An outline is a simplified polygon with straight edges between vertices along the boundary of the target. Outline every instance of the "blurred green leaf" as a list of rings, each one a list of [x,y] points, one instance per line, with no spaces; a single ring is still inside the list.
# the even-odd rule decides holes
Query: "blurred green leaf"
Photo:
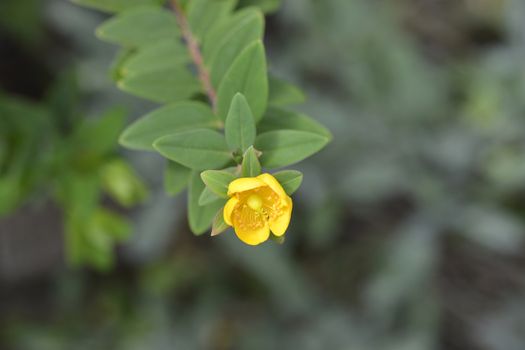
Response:
[[[87,169],[98,165],[101,160],[116,149],[118,137],[122,130],[126,114],[124,109],[118,107],[110,110],[97,119],[92,120],[86,119],[75,131],[75,135],[73,135],[73,141],[75,149],[74,161],[80,167]]]
[[[90,233],[93,234],[98,231],[98,234],[103,235],[110,237],[113,241],[119,242],[127,239],[131,231],[131,227],[129,223],[126,219],[121,216],[104,209],[98,209],[95,213],[89,229]]]
[[[233,160],[232,155],[228,149],[223,135],[215,131],[207,129],[195,129],[176,133],[162,137],[155,142],[154,146],[157,151],[167,158],[179,163],[192,169],[199,170],[221,168]]]
[[[127,163],[120,159],[116,159],[107,163],[101,168],[100,173],[102,181],[102,185],[111,196],[113,198],[120,204],[127,207],[130,207],[144,200],[147,195],[147,190],[143,183],[137,176],[131,167]]]
[[[222,81],[219,87],[217,101],[218,115],[225,121],[232,98],[239,92],[243,94],[248,102],[256,121],[260,120],[266,109],[268,98],[268,85],[264,47],[260,41],[256,41],[247,47],[235,60]]]

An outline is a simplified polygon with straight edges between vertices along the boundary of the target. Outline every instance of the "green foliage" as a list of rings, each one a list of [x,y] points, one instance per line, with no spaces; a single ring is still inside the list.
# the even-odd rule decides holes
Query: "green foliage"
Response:
[[[190,229],[197,235],[203,234],[210,228],[213,219],[217,213],[225,204],[225,199],[218,200],[206,205],[202,206],[199,203],[199,199],[205,187],[204,183],[202,181],[198,172],[193,172],[193,173],[190,179],[188,194],[188,218]]]
[[[222,197],[217,196],[209,187],[205,187],[201,194],[199,198],[198,204],[201,206],[204,206],[216,201],[220,199]]]
[[[126,238],[130,231],[129,225],[123,217],[104,208],[101,203],[104,195],[108,196],[124,207],[130,207],[142,201],[147,195],[145,187],[128,164],[116,152],[118,136],[122,129],[125,115],[121,108],[113,109],[96,119],[87,119],[78,114],[76,103],[78,99],[74,76],[66,74],[59,79],[48,95],[46,102],[37,105],[25,100],[0,96],[0,170],[0,215],[6,215],[17,209],[29,199],[37,197],[51,198],[63,210],[66,250],[66,255],[69,262],[74,265],[88,264],[100,269],[110,268],[114,258],[114,245]]]
[[[70,0],[73,2],[83,6],[89,7],[103,11],[112,13],[131,9],[135,7],[147,5],[160,5],[166,1],[164,0]]]
[[[224,136],[216,131],[205,129],[194,129],[171,134],[160,138],[154,144],[155,149],[164,156],[189,168],[197,170],[211,169],[223,167],[233,161],[231,152],[228,150]]]
[[[261,14],[256,10],[250,8],[240,12],[229,21],[223,23],[212,35],[208,40],[213,44],[209,48],[205,46],[203,48],[205,56],[209,50],[209,63],[211,74],[211,81],[214,86],[218,87],[220,84],[232,63],[248,45],[262,38],[264,31],[264,20]],[[217,39],[217,43],[212,42]]]
[[[228,171],[216,170],[208,170],[201,173],[201,179],[210,190],[217,195],[224,198],[228,198],[228,187],[229,183],[235,179],[236,177]]]
[[[251,146],[253,145],[256,137],[256,127],[254,118],[249,105],[245,98],[242,94],[238,93],[233,97],[231,104],[225,123],[225,133],[226,141],[230,149],[234,151],[240,150],[244,152]]]
[[[100,39],[108,42],[118,44],[126,47],[135,48],[157,42],[164,39],[172,39],[180,36],[180,31],[175,18],[169,11],[158,7],[140,7],[126,11],[109,20],[96,29],[96,34]]]
[[[145,187],[135,174],[132,168],[127,163],[120,159],[116,159],[103,165],[100,170],[100,174],[103,187],[112,198],[121,205],[126,207],[130,207],[142,201],[146,198],[147,192]]]
[[[276,12],[279,7],[281,3],[281,0],[240,0],[239,3],[240,6],[256,6],[260,8],[263,12],[267,13]]]
[[[259,40],[248,46],[235,60],[225,75],[219,86],[217,96],[217,107],[219,116],[224,120],[226,118],[232,99],[238,93],[243,93],[250,106],[256,121],[261,119],[266,109],[268,97],[268,83],[266,62],[263,44]]]
[[[328,138],[332,137],[330,132],[322,125],[310,117],[301,113],[296,112],[278,107],[272,107],[268,109],[263,120],[258,124],[258,132],[263,133],[270,131],[283,130],[287,129],[314,133]]]
[[[165,169],[164,176],[164,186],[167,193],[173,196],[177,195],[187,187],[190,177],[191,173],[191,169],[183,166],[175,162],[168,161]]]
[[[128,127],[122,134],[120,138],[120,143],[126,147],[134,149],[145,150],[154,150],[153,144],[156,140],[174,133],[190,130],[197,128],[212,128],[217,126],[217,120],[209,107],[204,103],[192,101],[187,101],[170,104],[162,107],[147,114]]]
[[[331,137],[330,133],[321,125],[309,117],[283,108],[304,101],[304,94],[295,86],[269,74],[263,38],[265,25],[263,12],[275,11],[281,1],[194,0],[169,2],[169,7],[159,7],[158,2],[130,3],[126,5],[122,2],[104,4],[94,0],[79,1],[83,4],[118,13],[95,30],[99,39],[122,46],[121,51],[113,65],[112,74],[119,88],[136,96],[165,105],[143,116],[126,128],[120,137],[120,143],[126,147],[137,150],[156,151],[169,160],[165,173],[165,186],[168,193],[175,195],[184,189],[189,182],[188,213],[190,227],[195,234],[201,234],[212,225],[212,220],[227,196],[228,183],[238,176],[257,176],[263,171],[262,167],[273,168],[289,165],[306,158],[324,147]],[[289,178],[284,176],[285,185],[295,190],[301,180],[296,177]],[[222,230],[222,224],[218,218],[214,232]],[[235,165],[232,171],[222,168]],[[200,179],[195,175],[204,170]]]
[[[282,106],[298,104],[305,102],[305,96],[303,92],[298,88],[292,84],[286,81],[270,75],[268,80],[269,88],[269,99],[268,104],[275,106]]]
[[[214,218],[212,225],[211,236],[215,236],[227,230],[230,226],[225,223],[224,218],[222,211],[219,211]]]
[[[255,147],[262,152],[261,163],[264,167],[273,168],[278,168],[293,164],[300,161],[317,152],[321,149],[329,142],[330,138],[326,136],[303,131],[289,130],[274,130],[259,135],[256,140]]]
[[[244,153],[242,164],[242,177],[253,177],[258,176],[261,172],[261,165],[259,161],[257,152],[252,145]]]
[[[187,11],[188,22],[194,35],[201,41],[206,37],[210,30],[216,28],[218,22],[222,21],[230,15],[234,8],[238,0],[220,0],[216,1],[202,0],[191,0],[189,4]]]
[[[294,170],[283,170],[285,171],[280,171],[272,175],[279,181],[285,191],[288,195],[292,195],[300,186],[302,182],[303,178],[303,174],[301,172]]]

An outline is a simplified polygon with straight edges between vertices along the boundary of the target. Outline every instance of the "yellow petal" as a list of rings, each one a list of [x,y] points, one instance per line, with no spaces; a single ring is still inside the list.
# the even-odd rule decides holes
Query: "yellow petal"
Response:
[[[281,198],[288,197],[286,193],[281,185],[272,175],[266,173],[258,176],[256,178],[263,182],[268,186]]]
[[[253,177],[249,177],[245,178],[239,178],[231,182],[228,187],[228,196],[231,196],[236,193],[251,190],[259,187],[266,186],[266,184],[262,181],[257,178]]]
[[[231,216],[233,211],[235,207],[238,203],[239,199],[235,197],[231,197],[228,201],[224,207],[223,213],[223,217],[226,224],[230,226],[232,226]]]
[[[282,236],[286,231],[288,227],[290,222],[293,204],[291,198],[288,196],[286,196],[286,205],[283,209],[283,214],[278,217],[270,222],[270,228],[275,236]]]
[[[239,239],[245,243],[249,245],[257,245],[265,241],[269,238],[270,232],[269,226],[266,222],[261,228],[249,230],[241,230],[239,227],[235,227],[235,232]]]

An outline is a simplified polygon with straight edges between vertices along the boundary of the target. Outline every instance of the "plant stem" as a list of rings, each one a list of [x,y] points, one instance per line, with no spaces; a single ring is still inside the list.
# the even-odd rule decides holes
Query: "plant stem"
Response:
[[[177,0],[171,0],[171,6],[181,30],[183,38],[185,42],[193,62],[197,70],[198,78],[202,85],[214,112],[216,112],[217,98],[216,92],[212,85],[209,73],[204,64],[204,60],[199,45],[190,28],[184,13]]]

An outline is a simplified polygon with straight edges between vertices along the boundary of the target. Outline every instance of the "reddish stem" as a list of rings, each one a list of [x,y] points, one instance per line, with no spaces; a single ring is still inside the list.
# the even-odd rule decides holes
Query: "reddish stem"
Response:
[[[215,90],[212,85],[209,73],[206,67],[205,68],[203,57],[199,45],[190,28],[184,13],[177,0],[171,0],[171,6],[175,14],[178,23],[181,29],[182,35],[194,64],[197,70],[198,77],[204,89],[213,110],[216,111],[217,95]]]

